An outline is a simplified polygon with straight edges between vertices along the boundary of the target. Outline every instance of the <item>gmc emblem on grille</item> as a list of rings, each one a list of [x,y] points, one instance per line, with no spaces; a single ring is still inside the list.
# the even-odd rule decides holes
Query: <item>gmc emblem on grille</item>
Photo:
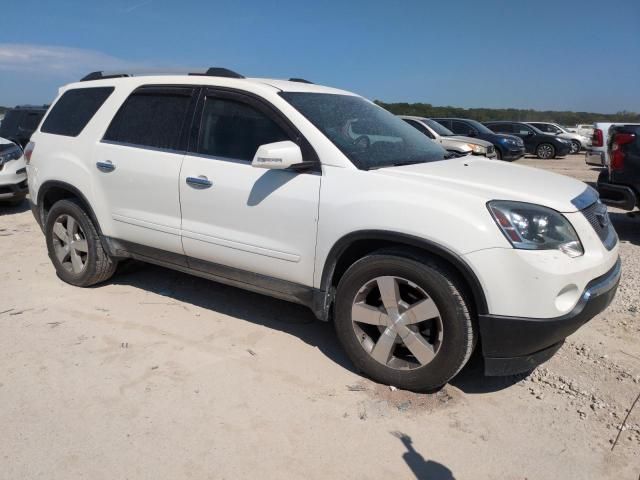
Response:
[[[605,210],[605,212],[601,213],[600,212],[595,215],[598,222],[601,228],[606,228],[609,224],[609,219],[608,214]]]

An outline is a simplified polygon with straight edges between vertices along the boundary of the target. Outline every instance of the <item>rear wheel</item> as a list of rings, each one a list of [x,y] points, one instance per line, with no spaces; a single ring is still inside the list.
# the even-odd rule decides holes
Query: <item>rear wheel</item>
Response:
[[[547,143],[539,144],[536,150],[536,154],[538,158],[543,159],[553,159],[555,156],[555,149],[553,145]]]
[[[101,243],[96,229],[91,219],[80,205],[72,198],[59,201],[52,206],[47,216],[45,227],[46,240],[49,256],[56,270],[58,276],[64,281],[73,285],[84,287],[90,286],[104,281],[110,278],[116,270],[117,264],[105,251]]]
[[[415,257],[395,251],[380,251],[357,261],[345,273],[337,288],[335,326],[340,341],[356,367],[375,381],[414,391],[428,391],[442,386],[457,374],[470,357],[476,338],[474,326],[455,274],[446,267],[432,260]]]

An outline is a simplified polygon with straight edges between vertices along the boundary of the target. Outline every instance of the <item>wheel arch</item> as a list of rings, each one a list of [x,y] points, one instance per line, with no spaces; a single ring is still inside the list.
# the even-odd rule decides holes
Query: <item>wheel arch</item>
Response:
[[[332,247],[325,261],[321,279],[320,291],[328,292],[332,302],[332,294],[339,280],[353,262],[378,249],[388,247],[400,247],[404,246],[422,251],[436,257],[450,265],[460,276],[468,288],[473,300],[476,314],[488,314],[488,308],[485,294],[478,278],[470,266],[461,256],[447,248],[434,242],[412,235],[389,231],[379,230],[363,230],[350,233],[339,239]],[[328,304],[324,307],[328,309]]]
[[[38,190],[36,205],[37,205],[37,212],[39,216],[38,221],[43,229],[45,225],[48,212],[55,202],[63,199],[72,198],[76,198],[81,204],[93,222],[99,235],[102,237],[102,232],[98,221],[94,211],[86,197],[77,187],[65,182],[54,180],[50,180],[43,183]]]

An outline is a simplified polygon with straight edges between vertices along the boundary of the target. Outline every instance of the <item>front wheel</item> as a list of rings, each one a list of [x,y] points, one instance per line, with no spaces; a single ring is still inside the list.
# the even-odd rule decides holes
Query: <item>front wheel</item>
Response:
[[[536,154],[538,158],[543,159],[553,159],[555,156],[555,149],[553,145],[547,143],[539,144],[536,150]]]
[[[457,374],[469,359],[475,343],[476,335],[474,326],[455,273],[437,262],[394,251],[379,251],[359,260],[348,269],[338,285],[335,308],[335,326],[338,337],[346,352],[357,368],[376,381],[412,391],[428,391],[441,387]]]
[[[56,270],[57,275],[64,281],[75,286],[87,287],[107,280],[114,274],[117,264],[105,251],[100,241],[96,228],[91,219],[79,203],[72,199],[65,199],[57,202],[53,205],[48,213],[44,230],[49,256]]]
[[[571,140],[570,154],[575,154],[579,153],[582,147],[581,143],[579,141],[573,140],[572,142]]]
[[[502,154],[499,148],[496,147],[495,149],[496,157],[497,160],[502,160]]]

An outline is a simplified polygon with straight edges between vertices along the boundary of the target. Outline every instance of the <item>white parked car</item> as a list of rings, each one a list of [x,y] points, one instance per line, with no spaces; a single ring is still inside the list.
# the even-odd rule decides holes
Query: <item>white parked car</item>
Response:
[[[468,137],[455,134],[434,120],[427,118],[415,116],[405,116],[401,115],[398,117],[434,141],[443,146],[446,150],[460,154],[468,154],[484,156],[488,158],[496,159],[496,154],[495,149],[492,143],[476,138]]]
[[[567,127],[564,129],[571,133],[576,133],[587,138],[591,138],[592,134],[593,134],[594,128],[593,124],[580,124],[573,127]]]
[[[21,147],[13,142],[0,137],[0,203],[7,203],[16,204],[23,201],[27,193],[27,182],[26,165]]]
[[[528,124],[533,126],[546,133],[554,134],[561,138],[565,139],[571,142],[571,147],[570,154],[578,154],[582,149],[586,149],[590,142],[590,138],[577,133],[570,132],[561,126],[555,123],[543,122],[527,122]]]
[[[561,175],[472,156],[447,159],[447,151],[392,114],[354,93],[298,81],[246,78],[225,69],[211,69],[204,75],[111,77],[97,73],[64,87],[25,151],[33,213],[44,230],[49,256],[61,280],[84,288],[110,279],[121,259],[134,258],[306,305],[322,320],[332,320],[345,351],[359,369],[377,381],[412,390],[434,389],[450,380],[466,363],[474,348],[481,348],[487,374],[500,375],[529,370],[552,356],[571,333],[609,305],[621,277],[617,236],[595,191],[583,183]]]
[[[609,131],[612,126],[621,124],[626,125],[640,125],[636,123],[627,123],[597,122],[594,125],[593,135],[585,153],[585,162],[589,165],[601,167],[607,167],[609,164],[609,154],[608,150],[609,136]]]

